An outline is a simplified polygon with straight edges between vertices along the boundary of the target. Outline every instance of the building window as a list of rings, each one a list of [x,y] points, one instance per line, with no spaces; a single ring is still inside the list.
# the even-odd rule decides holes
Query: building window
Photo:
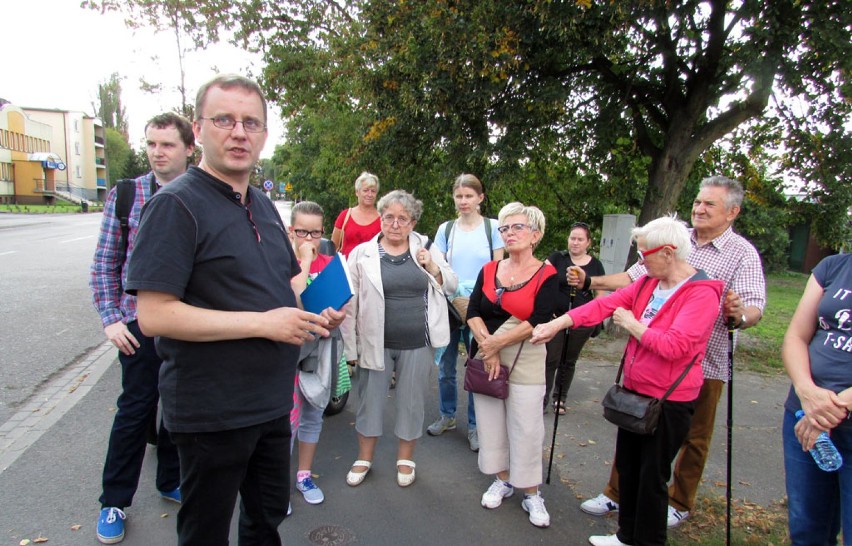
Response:
[[[82,177],[81,166],[77,165],[75,169],[77,179]]]
[[[75,119],[73,124],[74,130],[75,133],[79,133],[79,120]]]
[[[80,142],[75,142],[75,151],[76,155],[80,155]]]

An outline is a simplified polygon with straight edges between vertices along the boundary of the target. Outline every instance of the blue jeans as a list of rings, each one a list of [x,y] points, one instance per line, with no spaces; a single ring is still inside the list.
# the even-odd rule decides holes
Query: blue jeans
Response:
[[[439,384],[440,412],[442,416],[454,417],[457,409],[457,375],[458,345],[463,332],[465,346],[469,354],[470,345],[468,333],[469,329],[465,327],[451,332],[449,344],[441,357],[439,364],[438,382]],[[468,393],[468,430],[476,429],[475,409],[472,394]]]
[[[845,544],[852,544],[852,431],[837,429],[831,432],[831,438],[843,457],[844,465],[836,472],[825,472],[819,469],[809,452],[803,451],[794,431],[796,419],[792,413],[785,411],[782,429],[786,478],[786,489],[788,497],[788,516],[792,546],[813,546],[836,545],[842,524]]]

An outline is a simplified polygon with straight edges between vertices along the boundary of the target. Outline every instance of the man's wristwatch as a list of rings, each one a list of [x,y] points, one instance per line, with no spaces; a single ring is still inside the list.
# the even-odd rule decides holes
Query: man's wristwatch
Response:
[[[737,329],[741,329],[745,327],[747,323],[747,317],[745,313],[743,313],[740,318],[739,324],[735,324]]]

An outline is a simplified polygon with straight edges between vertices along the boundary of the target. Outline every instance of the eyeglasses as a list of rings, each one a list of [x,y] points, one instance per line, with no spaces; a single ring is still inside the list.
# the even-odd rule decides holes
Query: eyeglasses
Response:
[[[639,257],[639,262],[643,263],[647,257],[667,247],[671,248],[676,250],[678,246],[670,244],[665,244],[648,250],[642,251],[637,249],[637,253]]]
[[[586,230],[590,230],[590,226],[586,223],[582,222],[576,222],[571,225],[570,229],[581,228],[585,229]]]
[[[258,133],[263,132],[266,128],[266,124],[256,119],[250,118],[242,120],[236,120],[230,116],[218,116],[214,117],[199,117],[198,120],[210,120],[215,127],[228,130],[233,130],[238,123],[242,124],[245,131],[252,133]]]
[[[501,307],[501,304],[502,296],[505,291],[505,287],[498,287],[495,289],[496,299],[495,304],[499,307]]]
[[[391,215],[387,215],[382,217],[382,223],[389,226],[393,225],[395,223],[400,227],[406,227],[412,222],[412,218],[402,217],[395,217]]]
[[[301,238],[306,238],[309,236],[314,239],[318,239],[322,237],[324,233],[324,229],[314,230],[294,229],[293,231],[296,237]]]
[[[529,224],[519,223],[513,223],[515,224],[499,226],[498,229],[499,234],[504,235],[510,230],[515,233],[522,231],[525,229],[533,229]]]

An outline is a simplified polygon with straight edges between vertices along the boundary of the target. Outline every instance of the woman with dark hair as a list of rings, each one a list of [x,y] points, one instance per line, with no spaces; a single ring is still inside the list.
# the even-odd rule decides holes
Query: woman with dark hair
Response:
[[[568,247],[566,251],[555,252],[549,256],[548,262],[556,268],[559,285],[559,297],[556,307],[557,315],[581,306],[594,299],[595,293],[587,288],[574,289],[568,282],[572,267],[580,267],[585,273],[587,278],[606,274],[603,265],[597,258],[587,254],[592,242],[590,228],[586,223],[578,222],[572,225],[568,240]],[[547,353],[546,366],[546,387],[544,405],[545,412],[551,399],[555,411],[562,415],[566,412],[565,401],[572,382],[578,357],[585,344],[599,325],[573,329],[568,338],[568,347],[564,348],[566,336],[559,334],[546,344]],[[565,362],[560,361],[565,350]]]

